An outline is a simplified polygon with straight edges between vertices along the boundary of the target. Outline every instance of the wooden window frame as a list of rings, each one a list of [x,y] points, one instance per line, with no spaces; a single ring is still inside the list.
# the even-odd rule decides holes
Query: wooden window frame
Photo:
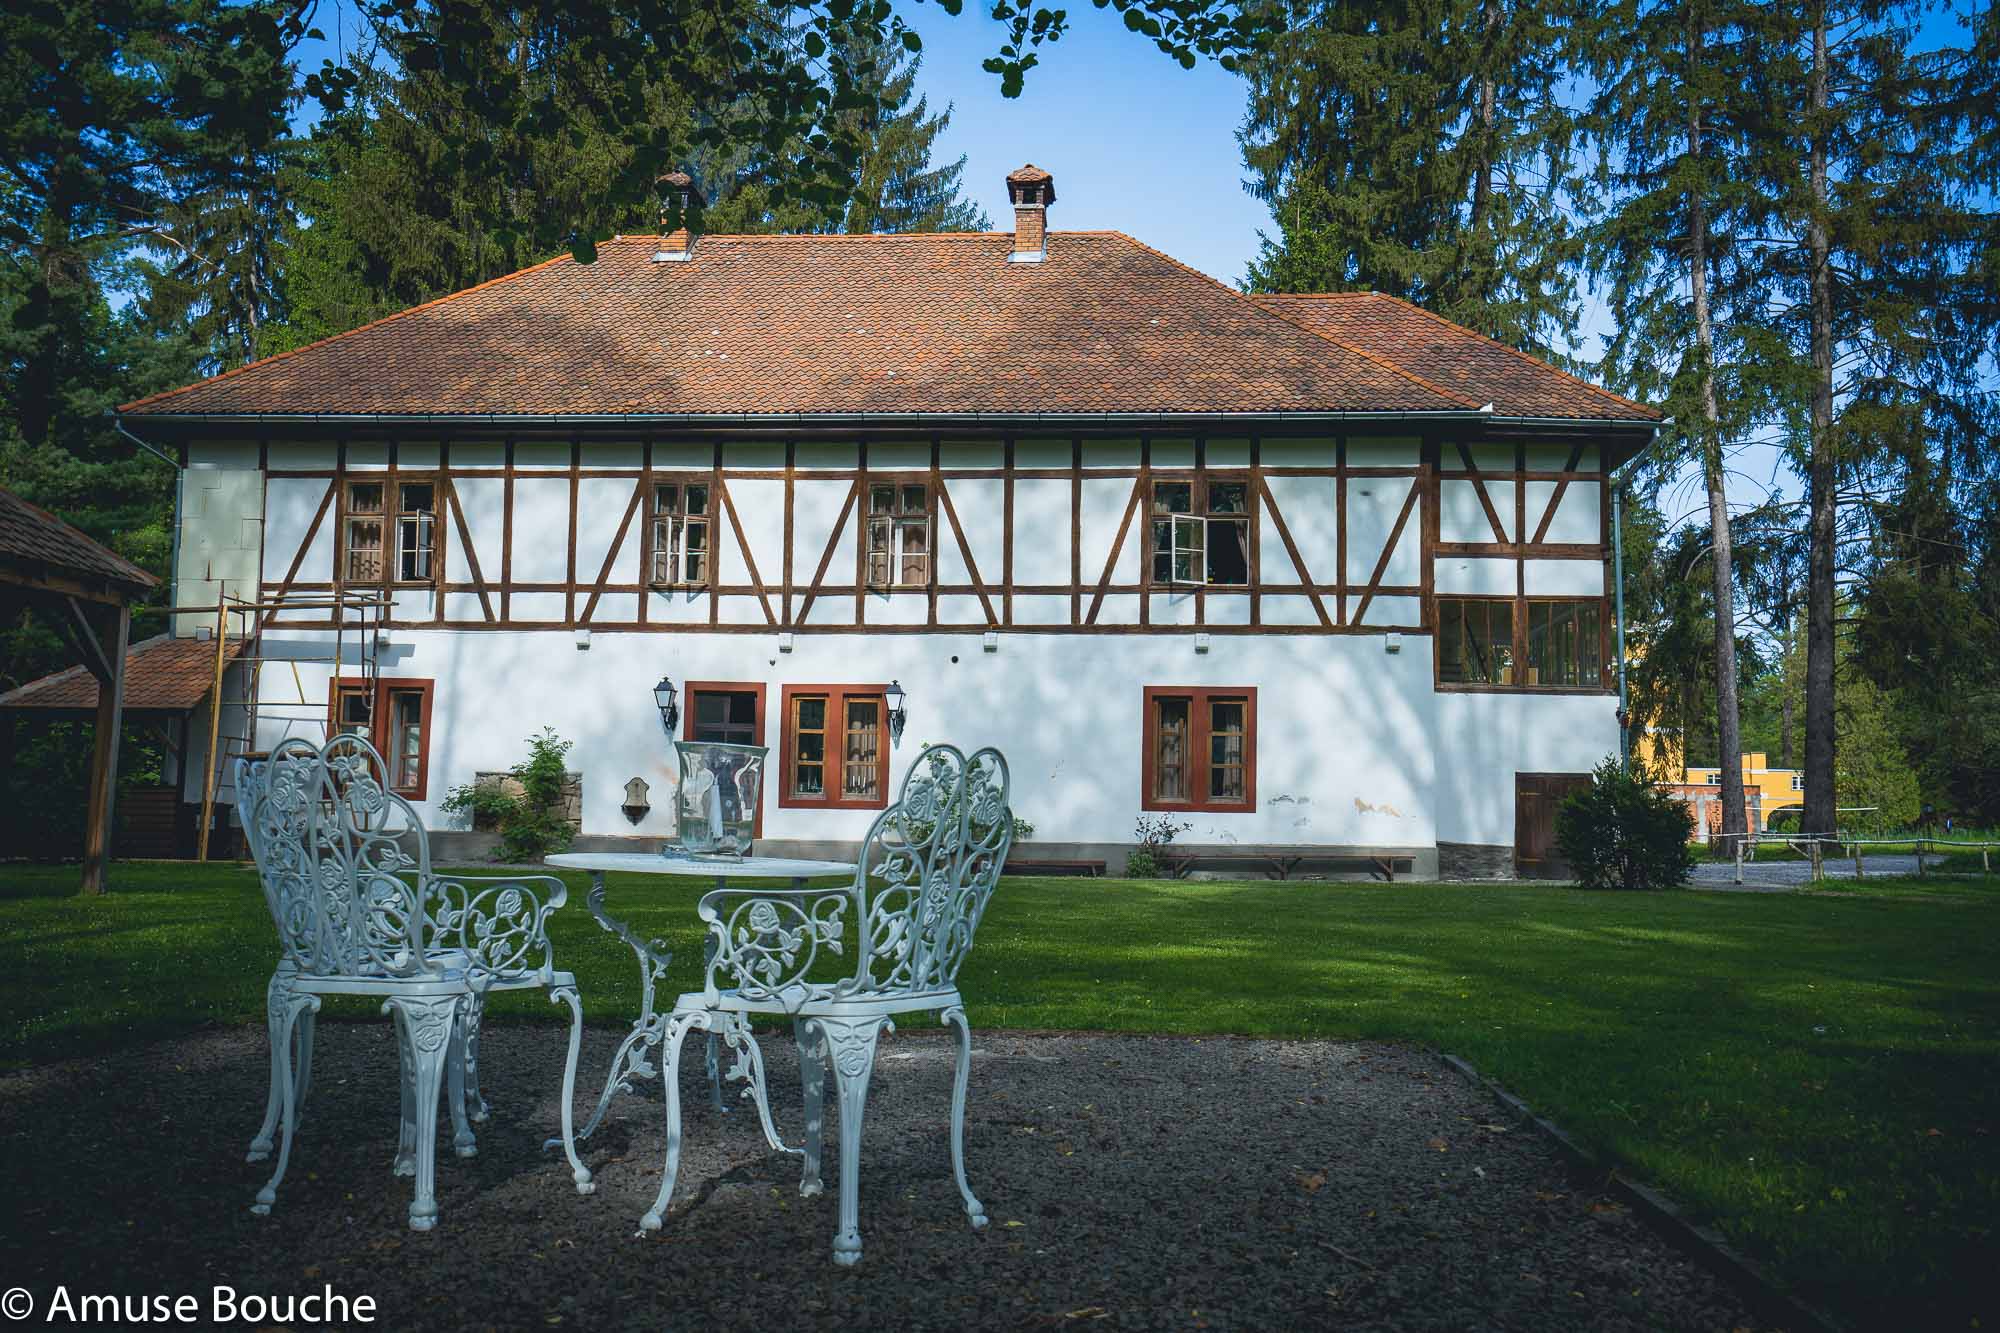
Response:
[[[339,478],[339,525],[334,553],[334,587],[437,588],[443,579],[443,519],[445,512],[445,484],[442,472],[386,472],[362,474],[346,473]],[[401,490],[406,484],[431,487],[431,508],[427,512],[429,516],[429,573],[420,578],[402,579],[404,512]],[[380,522],[381,539],[377,552],[381,573],[375,578],[357,578],[350,573],[353,525],[357,512],[353,505],[353,490],[360,486],[379,486],[382,491],[381,508],[370,515]]]
[[[1436,692],[1497,693],[1548,695],[1615,695],[1615,669],[1611,649],[1612,633],[1610,599],[1602,596],[1578,596],[1439,594],[1432,597],[1431,634],[1433,650],[1433,687]],[[1598,609],[1599,651],[1599,683],[1595,685],[1545,685],[1520,683],[1528,669],[1528,609],[1535,604],[1595,604]],[[1447,681],[1443,677],[1443,625],[1448,606],[1466,602],[1502,602],[1512,604],[1512,665],[1517,683],[1499,684],[1480,682]]]
[[[1142,695],[1142,810],[1167,812],[1250,813],[1256,812],[1257,688],[1248,686],[1146,686]],[[1213,702],[1241,699],[1244,704],[1244,794],[1240,801],[1218,800],[1208,793]],[[1190,705],[1188,752],[1191,766],[1189,786],[1197,793],[1182,801],[1166,800],[1155,797],[1158,736],[1158,699],[1189,699]]]
[[[937,478],[929,472],[863,473],[858,499],[863,587],[872,592],[925,591],[935,584],[937,564]],[[924,577],[913,582],[902,579],[903,562],[909,558],[902,545],[903,531],[921,521],[925,536]],[[888,579],[875,579],[872,568],[876,553],[873,546],[873,526],[878,520],[889,523]],[[872,509],[874,488],[885,486],[893,490],[891,512],[878,516]],[[904,488],[921,487],[925,496],[920,513],[905,510],[902,505]]]
[[[412,786],[387,788],[412,802],[427,800],[431,763],[435,680],[428,678],[379,677],[373,683],[369,742],[391,767],[384,775],[385,783],[394,770],[395,756],[382,748],[381,730],[391,716],[390,696],[399,693],[420,693],[422,700],[419,722],[422,731],[418,764],[418,781]],[[365,677],[335,677],[328,684],[328,738],[339,732],[339,700],[343,691],[366,691],[371,684]]]
[[[1210,590],[1228,593],[1251,591],[1257,583],[1256,564],[1252,554],[1257,540],[1257,490],[1250,471],[1237,469],[1206,470],[1149,472],[1144,507],[1142,579],[1147,590]],[[1169,574],[1173,553],[1183,549],[1178,542],[1178,522],[1191,520],[1200,523],[1202,539],[1199,547],[1202,577],[1198,580],[1158,579],[1153,567],[1158,554],[1153,526],[1160,518],[1154,507],[1160,485],[1190,485],[1190,512],[1170,515]],[[1212,526],[1218,522],[1239,522],[1243,524],[1244,581],[1238,584],[1209,581],[1207,561],[1212,547]],[[1244,486],[1245,505],[1240,514],[1215,514],[1210,511],[1209,486],[1216,484]]]
[[[881,810],[889,804],[890,753],[893,740],[888,719],[887,683],[869,684],[802,684],[781,687],[779,802],[781,808],[811,810]],[[878,705],[880,737],[877,762],[877,798],[849,798],[833,794],[834,782],[826,781],[830,793],[819,798],[794,794],[794,767],[796,751],[795,712],[798,698],[826,698],[829,739],[822,764],[829,769],[845,766],[845,729],[835,733],[831,725],[835,718],[844,719],[849,700],[873,698]],[[840,738],[838,751],[831,739],[836,733]]]
[[[716,512],[719,501],[714,472],[694,473],[650,473],[645,480],[648,533],[646,587],[657,590],[711,590],[716,579]],[[685,579],[685,536],[689,526],[698,521],[706,533],[702,578]],[[656,576],[663,552],[660,543],[661,519],[671,519],[669,553],[674,578],[663,580]],[[697,517],[686,513],[686,494],[689,486],[703,487],[707,493],[704,511]],[[676,508],[670,512],[659,509],[659,491],[666,486],[677,489]]]
[[[753,694],[755,699],[753,723],[756,744],[765,744],[767,687],[761,682],[704,681],[684,681],[681,688],[682,700],[681,715],[683,740],[694,741],[696,721],[695,696],[701,693]],[[753,838],[763,837],[762,812],[764,803],[762,792],[754,815]],[[769,786],[768,765],[765,786]]]

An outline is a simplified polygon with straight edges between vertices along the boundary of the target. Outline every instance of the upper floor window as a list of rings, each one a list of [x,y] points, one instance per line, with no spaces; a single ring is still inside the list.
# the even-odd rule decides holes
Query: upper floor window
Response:
[[[677,482],[655,485],[652,513],[653,535],[651,582],[657,585],[699,586],[708,584],[710,571],[709,484]]]
[[[930,578],[931,534],[928,487],[924,482],[872,483],[869,488],[867,568],[867,584],[872,587],[927,587]]]
[[[1602,599],[1437,598],[1437,671],[1439,684],[1556,689],[1602,689],[1605,684],[1606,656],[1603,639],[1604,609]]]
[[[1154,481],[1151,509],[1151,571],[1153,583],[1243,587],[1249,583],[1248,559],[1249,487],[1246,481],[1194,478]]]
[[[1255,689],[1245,688],[1212,689],[1149,686],[1144,692],[1144,745],[1142,808],[1152,810],[1250,811],[1255,809]]]
[[[1792,791],[1803,792],[1804,788],[1803,773],[1795,772],[1790,775],[1790,787]]]
[[[883,808],[887,803],[889,739],[883,686],[786,686],[783,695],[781,806],[812,808]]]
[[[1513,601],[1509,599],[1482,599],[1442,597],[1437,599],[1437,627],[1439,678],[1441,682],[1498,685],[1514,685]]]
[[[391,570],[397,583],[431,582],[435,577],[436,485],[430,481],[357,481],[348,483],[346,524],[343,534],[342,568],[344,580],[351,583],[380,583]]]

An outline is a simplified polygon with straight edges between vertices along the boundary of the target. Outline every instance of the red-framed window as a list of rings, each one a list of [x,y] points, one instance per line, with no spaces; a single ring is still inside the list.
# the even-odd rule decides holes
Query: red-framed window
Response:
[[[329,734],[359,734],[378,750],[388,766],[387,785],[398,794],[413,800],[426,799],[434,692],[433,679],[380,678],[372,683],[360,678],[338,678],[330,685]]]
[[[880,684],[850,685],[790,685],[783,687],[779,801],[780,807],[814,809],[882,809],[888,804],[890,737],[884,686]]]
[[[689,681],[682,686],[685,702],[681,714],[684,740],[731,744],[762,745],[764,734],[766,687],[761,683]],[[762,837],[762,792],[755,816],[753,837]],[[766,786],[770,781],[767,767]]]
[[[1142,809],[1156,811],[1250,812],[1256,810],[1256,689],[1249,687],[1160,687],[1144,688],[1144,744]]]

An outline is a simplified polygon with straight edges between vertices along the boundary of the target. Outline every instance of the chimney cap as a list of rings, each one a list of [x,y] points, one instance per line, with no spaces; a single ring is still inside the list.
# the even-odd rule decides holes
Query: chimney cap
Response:
[[[1051,173],[1028,163],[1008,174],[1006,179],[1011,203],[1017,206],[1047,205],[1057,201]]]

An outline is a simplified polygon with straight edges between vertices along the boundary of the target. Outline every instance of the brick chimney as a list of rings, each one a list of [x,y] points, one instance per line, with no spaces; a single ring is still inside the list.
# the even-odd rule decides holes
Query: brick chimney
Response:
[[[698,209],[704,201],[692,178],[685,172],[677,171],[660,177],[658,181],[663,203],[660,223],[664,233],[652,262],[682,262],[690,260],[695,238],[688,224],[689,209]],[[675,204],[681,216],[681,225],[669,234],[664,232]]]
[[[1009,262],[1034,263],[1043,261],[1046,249],[1046,207],[1055,201],[1052,174],[1029,163],[1009,174],[1006,179],[1010,199],[1015,211],[1015,226]]]

